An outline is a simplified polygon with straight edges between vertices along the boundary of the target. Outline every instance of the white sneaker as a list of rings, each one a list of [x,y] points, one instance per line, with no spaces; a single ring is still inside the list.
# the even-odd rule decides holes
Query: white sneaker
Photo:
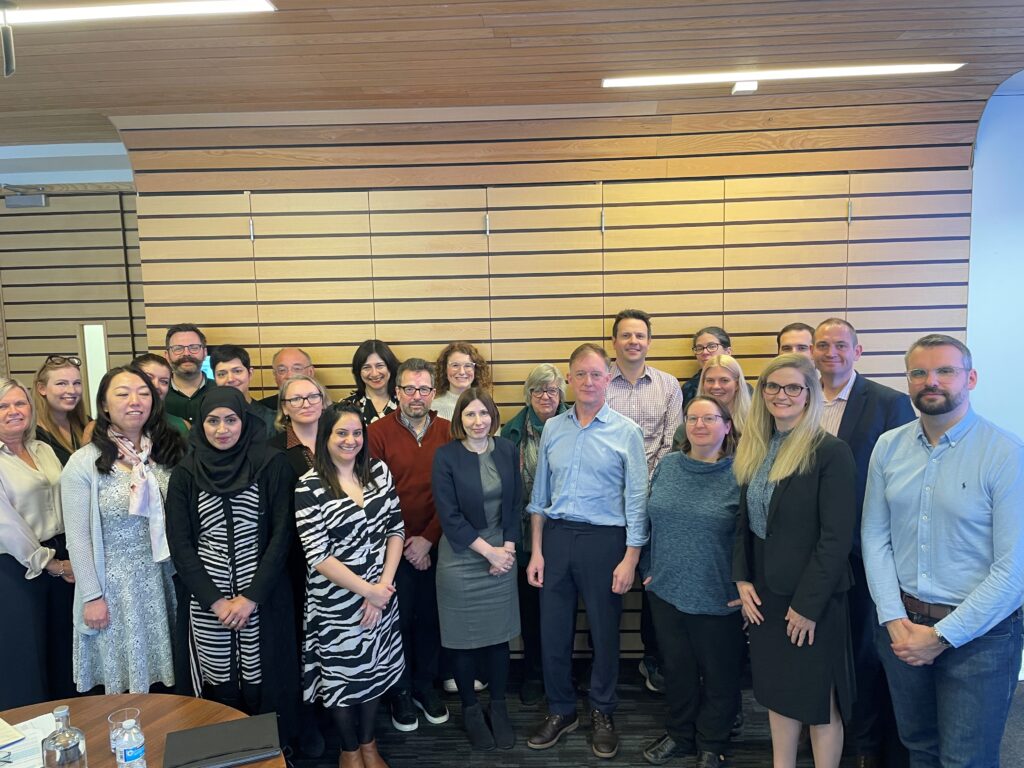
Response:
[[[443,692],[450,694],[454,694],[458,692],[457,684],[453,678],[450,678],[443,681]],[[486,690],[489,684],[478,680],[474,680],[474,692],[481,692]]]

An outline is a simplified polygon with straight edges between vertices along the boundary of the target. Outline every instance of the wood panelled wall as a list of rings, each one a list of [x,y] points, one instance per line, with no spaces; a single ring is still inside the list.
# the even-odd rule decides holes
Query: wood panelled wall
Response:
[[[579,341],[607,339],[613,314],[625,307],[640,307],[654,315],[653,363],[683,378],[696,369],[689,347],[694,329],[713,322],[733,332],[735,351],[752,377],[775,352],[774,334],[781,325],[798,319],[812,324],[832,314],[846,317],[860,329],[866,352],[859,369],[901,387],[900,356],[912,337],[934,329],[965,334],[972,144],[984,100],[947,91],[880,91],[843,93],[844,103],[833,107],[519,121],[361,125],[236,127],[123,131],[136,175],[149,342],[159,349],[167,325],[189,319],[207,328],[211,343],[230,340],[250,346],[268,384],[270,356],[282,345],[300,344],[311,352],[326,384],[342,392],[351,384],[350,353],[361,340],[374,335],[393,344],[399,356],[434,356],[449,339],[473,340],[493,362],[497,396],[507,416],[521,403],[521,381],[538,361],[563,362]],[[898,96],[918,103],[890,103]]]
[[[7,372],[27,385],[48,354],[82,355],[77,336],[81,322],[104,321],[108,334],[109,363],[114,366],[129,361],[133,355],[146,350],[145,310],[143,303],[134,194],[121,191],[83,192],[70,191],[49,196],[46,208],[8,209],[0,205],[0,285]]]

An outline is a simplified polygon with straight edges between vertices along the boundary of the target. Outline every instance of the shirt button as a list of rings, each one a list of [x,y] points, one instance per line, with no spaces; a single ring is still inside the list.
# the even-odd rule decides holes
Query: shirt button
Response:
[[[926,544],[922,544],[921,547],[922,550],[926,550],[927,549],[927,545]]]
[[[922,518],[923,521],[927,521],[929,519],[928,516],[929,515],[923,515]]]

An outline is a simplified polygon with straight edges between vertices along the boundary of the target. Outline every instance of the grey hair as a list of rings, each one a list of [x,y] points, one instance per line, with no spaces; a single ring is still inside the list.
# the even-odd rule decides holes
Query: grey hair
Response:
[[[964,367],[969,370],[973,369],[972,359],[972,355],[969,349],[964,343],[949,335],[937,334],[929,334],[918,339],[910,346],[905,355],[905,366],[909,366],[909,357],[915,349],[922,348],[929,348],[941,346],[952,346],[959,350],[962,356]]]
[[[556,366],[548,363],[541,363],[532,370],[524,382],[524,395],[526,405],[531,405],[531,392],[545,384],[554,382],[560,390],[560,402],[564,402],[566,394],[566,380]]]

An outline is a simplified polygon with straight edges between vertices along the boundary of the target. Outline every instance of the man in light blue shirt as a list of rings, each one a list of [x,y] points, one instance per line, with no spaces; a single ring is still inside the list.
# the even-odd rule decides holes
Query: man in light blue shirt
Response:
[[[643,435],[637,424],[608,407],[606,394],[610,380],[610,362],[603,347],[584,343],[569,357],[570,378],[577,398],[573,408],[548,420],[542,435],[531,501],[533,552],[526,572],[530,584],[541,589],[540,604],[543,675],[550,713],[527,743],[534,750],[554,746],[563,734],[575,730],[579,723],[571,670],[577,598],[583,597],[593,641],[594,659],[590,691],[593,753],[600,758],[612,758],[619,748],[612,718],[617,702],[616,691],[619,657],[619,628],[623,595],[632,586],[641,549],[648,539],[646,504],[648,475]]]
[[[877,609],[880,627],[876,638],[892,696],[900,737],[910,752],[912,767],[998,766],[1000,743],[1017,679],[1022,649],[1021,609],[1024,594],[1024,443],[971,411],[968,395],[977,382],[968,348],[953,337],[933,333],[914,342],[906,356],[909,393],[922,418],[880,436],[871,457],[862,522],[862,548],[869,587]]]

